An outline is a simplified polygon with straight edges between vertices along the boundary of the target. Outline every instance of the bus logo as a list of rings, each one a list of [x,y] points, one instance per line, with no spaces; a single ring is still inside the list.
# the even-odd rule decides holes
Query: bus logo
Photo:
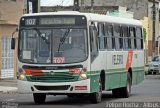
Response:
[[[56,73],[54,71],[50,71],[50,75],[54,76],[53,75]]]

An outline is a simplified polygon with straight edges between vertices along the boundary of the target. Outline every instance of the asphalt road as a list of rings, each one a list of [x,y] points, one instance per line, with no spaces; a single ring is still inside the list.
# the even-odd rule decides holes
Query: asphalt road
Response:
[[[83,108],[105,108],[112,103],[125,102],[134,102],[132,103],[141,102],[159,102],[158,104],[154,104],[157,106],[154,108],[159,108],[160,106],[160,75],[147,75],[145,79],[141,84],[132,86],[132,93],[130,97],[128,98],[113,98],[112,93],[109,91],[103,93],[103,98],[101,103],[97,104],[93,104],[88,101],[87,98],[69,98],[66,96],[47,96],[46,103],[41,105],[37,105],[34,103],[32,95],[16,94],[18,93],[8,94],[4,94],[0,93],[0,108],[2,107],[3,108]],[[114,106],[110,106],[113,108],[114,108]]]

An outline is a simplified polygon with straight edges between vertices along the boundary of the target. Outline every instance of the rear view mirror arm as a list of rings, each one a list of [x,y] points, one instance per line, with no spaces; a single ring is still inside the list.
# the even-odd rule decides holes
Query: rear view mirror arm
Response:
[[[15,38],[13,37],[16,32],[18,32],[18,28],[16,28],[16,30],[12,33],[11,44],[11,49],[15,49]]]

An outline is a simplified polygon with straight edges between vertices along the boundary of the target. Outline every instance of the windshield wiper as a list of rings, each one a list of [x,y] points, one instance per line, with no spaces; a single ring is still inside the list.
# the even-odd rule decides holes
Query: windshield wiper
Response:
[[[35,30],[39,37],[47,44],[49,44],[49,40],[44,37],[46,36],[42,36],[42,34],[39,29],[35,28],[26,28],[28,29],[25,28],[23,29],[19,29],[20,31],[25,30]]]
[[[62,44],[63,45],[65,41],[67,36],[69,35],[70,31],[70,29],[68,28],[61,39],[60,38],[60,42],[58,48],[58,53]]]
[[[40,36],[41,39],[47,44],[49,44],[49,41],[43,36],[42,35],[42,34],[39,29],[35,28],[32,28],[37,32],[38,36]]]

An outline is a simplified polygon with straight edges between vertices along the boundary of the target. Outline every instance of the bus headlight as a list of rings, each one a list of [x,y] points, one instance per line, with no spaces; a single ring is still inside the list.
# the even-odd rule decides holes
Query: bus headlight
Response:
[[[19,68],[17,74],[17,79],[20,80],[26,81],[27,80],[24,72],[22,68]]]
[[[20,74],[18,78],[20,80],[26,81],[26,76],[24,74]]]
[[[83,72],[83,73],[80,74],[80,77],[83,79],[87,79],[87,74]]]
[[[87,79],[87,72],[86,74],[87,70],[86,68],[83,68],[80,74],[80,79],[82,80]]]
[[[20,81],[21,80],[25,79],[25,75],[23,74],[22,73],[19,77]]]

